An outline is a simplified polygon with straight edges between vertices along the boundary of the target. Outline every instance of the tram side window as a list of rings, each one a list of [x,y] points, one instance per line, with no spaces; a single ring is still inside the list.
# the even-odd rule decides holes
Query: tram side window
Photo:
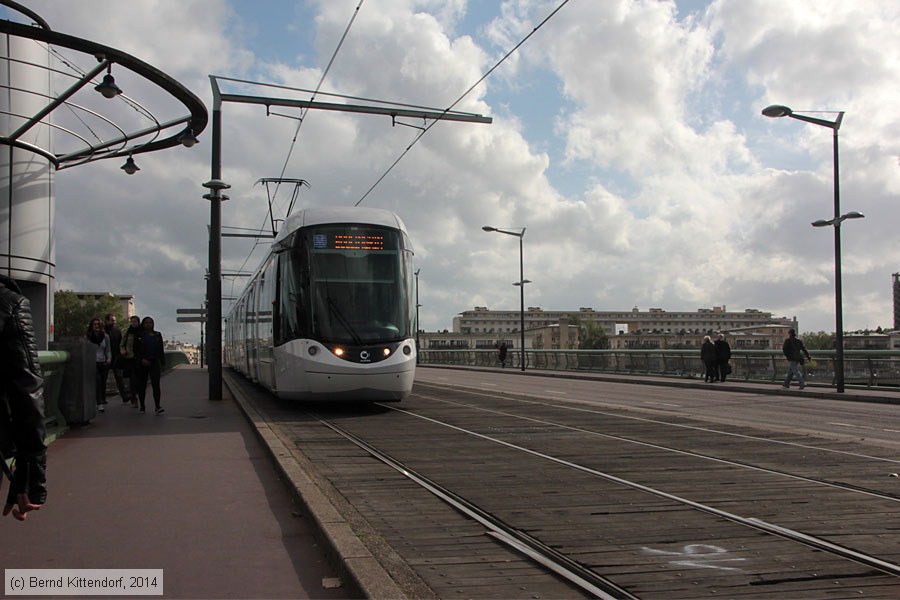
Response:
[[[278,301],[279,307],[277,329],[278,339],[276,343],[280,344],[293,339],[308,337],[308,302],[306,297],[308,288],[308,268],[305,249],[301,246],[278,254],[278,268],[279,278]]]
[[[261,344],[266,346],[271,345],[272,331],[272,313],[274,297],[275,279],[275,259],[273,256],[261,271],[259,283],[259,292],[257,301],[258,327],[258,334]]]

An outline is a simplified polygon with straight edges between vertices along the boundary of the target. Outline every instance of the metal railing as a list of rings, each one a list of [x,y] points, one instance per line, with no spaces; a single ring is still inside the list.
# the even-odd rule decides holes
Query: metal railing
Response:
[[[628,350],[538,350],[526,350],[526,368],[552,370],[679,377],[691,379],[704,377],[705,367],[699,356],[699,349],[667,350],[632,349]],[[846,385],[866,387],[900,387],[900,351],[878,350],[844,350],[844,373]],[[731,365],[733,370],[729,378],[734,380],[771,383],[783,380],[787,370],[787,362],[780,350],[732,350]],[[490,367],[500,367],[495,350],[455,349],[426,349],[418,351],[421,365],[452,365]],[[803,365],[804,377],[808,382],[834,386],[834,351],[816,350],[810,352],[812,360]],[[520,368],[521,353],[517,351],[508,353],[506,367]]]
[[[60,400],[63,395],[78,395],[82,393],[82,388],[70,384],[69,388],[64,387],[66,369],[71,359],[70,351],[38,351],[38,360],[41,367],[44,380],[45,427],[47,432],[47,443],[51,442],[68,429],[68,424],[59,406]],[[189,364],[189,357],[182,350],[166,350],[166,372],[181,364]],[[111,373],[107,381],[108,396],[112,396],[117,393],[114,378]],[[93,378],[93,363],[89,363],[89,371],[83,374],[83,378]],[[93,399],[79,398],[79,402],[93,402]]]

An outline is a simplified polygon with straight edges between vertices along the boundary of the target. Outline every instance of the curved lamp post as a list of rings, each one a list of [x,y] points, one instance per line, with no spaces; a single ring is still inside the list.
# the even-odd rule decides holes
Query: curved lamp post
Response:
[[[524,316],[525,312],[524,295],[524,285],[532,281],[524,279],[523,258],[523,239],[526,228],[523,228],[519,231],[512,231],[483,225],[482,229],[487,232],[496,232],[514,236],[519,238],[520,270],[519,282],[512,284],[520,288],[520,335],[521,357],[521,370],[525,372],[526,368],[525,333]]]
[[[839,167],[838,133],[845,111],[829,111],[837,113],[837,118],[833,121],[795,113],[791,108],[781,105],[771,105],[762,110],[762,115],[774,118],[787,117],[833,129],[834,198],[834,217],[829,220],[818,220],[811,224],[816,227],[834,226],[834,239],[835,299],[836,338],[835,371],[835,381],[838,394],[844,392],[844,372],[842,306],[841,258],[841,248],[840,223],[846,219],[863,218],[862,214],[855,211],[841,215],[840,208]]]

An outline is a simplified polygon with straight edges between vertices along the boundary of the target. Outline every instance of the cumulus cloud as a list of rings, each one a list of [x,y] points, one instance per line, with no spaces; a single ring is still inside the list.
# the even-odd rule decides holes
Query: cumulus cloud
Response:
[[[833,236],[808,224],[832,213],[831,130],[788,119],[766,120],[759,112],[767,103],[785,103],[799,110],[846,110],[840,135],[843,209],[864,211],[868,218],[844,226],[845,325],[851,328],[890,324],[890,274],[900,266],[900,248],[892,241],[900,179],[897,117],[900,8],[885,2],[713,2],[688,15],[675,2],[612,0],[568,3],[501,67],[454,108],[494,117],[493,125],[440,123],[430,130],[363,202],[399,212],[409,227],[418,255],[422,325],[428,330],[449,327],[455,314],[472,307],[518,308],[518,240],[481,231],[482,225],[525,229],[526,304],[554,310],[592,306],[600,311],[655,307],[680,311],[725,304],[731,309],[757,308],[799,318],[803,330],[833,329]],[[153,314],[162,330],[188,329],[174,323],[175,307],[199,306],[204,297],[208,212],[200,183],[209,178],[209,129],[194,149],[179,148],[140,158],[141,173],[124,179],[113,160],[58,174],[57,278],[69,288],[135,293],[139,312]],[[151,63],[188,86],[209,105],[209,73],[314,89],[359,2],[352,0],[270,4],[267,12],[284,11],[275,30],[242,3],[205,0],[161,4],[85,0],[74,5],[48,1],[31,3],[58,30],[107,43]],[[490,14],[476,1],[387,0],[362,6],[325,80],[323,91],[442,108],[453,102],[560,3],[535,0],[505,1]],[[356,204],[420,132],[384,117],[310,111],[298,132],[296,119],[268,115],[262,107],[227,105],[223,111],[223,176],[232,186],[223,211],[223,224],[256,228],[267,222],[267,195],[256,179],[281,175],[307,179],[312,187],[301,190],[301,206]],[[262,255],[251,241],[226,240],[223,244],[223,270],[254,269]],[[224,284],[226,296],[243,285],[240,279]],[[255,44],[282,40],[264,55]],[[280,210],[286,205],[284,188],[276,200]]]

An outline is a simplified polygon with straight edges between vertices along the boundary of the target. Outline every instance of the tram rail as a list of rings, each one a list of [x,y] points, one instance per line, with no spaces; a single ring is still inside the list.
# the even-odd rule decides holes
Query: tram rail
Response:
[[[412,395],[401,404],[381,404],[308,411],[267,400],[270,422],[381,535],[440,598],[462,593],[468,597],[581,597],[699,598],[713,593],[752,597],[896,597],[900,592],[900,549],[894,524],[899,514],[896,480],[885,475],[899,464],[889,447],[863,446],[742,426],[726,427],[713,422],[650,411],[639,413],[599,402],[595,407],[537,393],[527,396],[417,382]],[[515,548],[510,556],[528,554],[531,547],[512,540],[534,539],[538,549],[525,560],[565,581],[566,587],[558,588],[476,539],[472,526],[457,524],[402,482],[412,475],[426,483],[422,493],[470,508],[493,524],[489,527],[472,515],[483,539],[507,538],[502,546]],[[369,463],[376,455],[386,466],[393,476]]]

